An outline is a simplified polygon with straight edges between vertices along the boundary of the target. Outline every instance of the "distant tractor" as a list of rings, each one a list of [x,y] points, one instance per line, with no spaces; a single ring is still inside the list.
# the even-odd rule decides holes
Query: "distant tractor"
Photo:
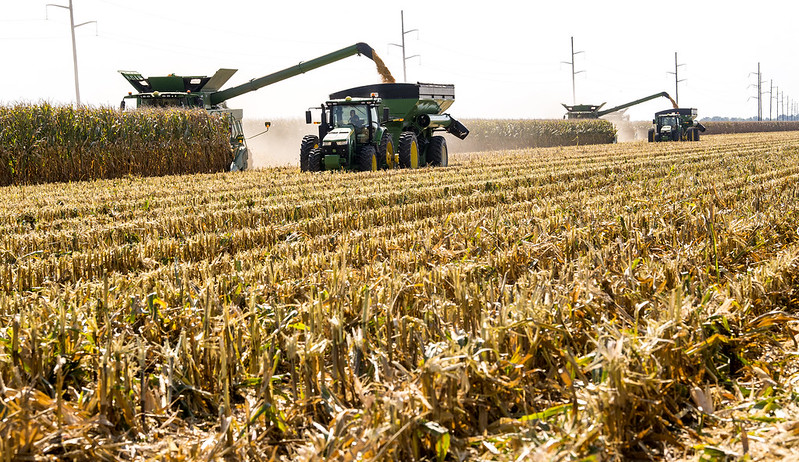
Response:
[[[454,85],[427,84],[385,83],[347,89],[330,95],[330,100],[321,105],[321,118],[318,135],[308,135],[303,138],[300,151],[300,166],[302,171],[349,170],[372,171],[385,168],[418,168],[425,165],[448,166],[448,154],[445,137],[433,134],[441,129],[463,140],[470,133],[462,124],[444,112],[454,101]],[[310,109],[306,114],[306,123],[313,123]]]
[[[705,132],[705,127],[696,120],[697,116],[697,109],[693,108],[677,108],[657,112],[653,121],[655,128],[650,128],[648,132],[648,142],[669,141],[699,141],[700,137],[700,132]]]

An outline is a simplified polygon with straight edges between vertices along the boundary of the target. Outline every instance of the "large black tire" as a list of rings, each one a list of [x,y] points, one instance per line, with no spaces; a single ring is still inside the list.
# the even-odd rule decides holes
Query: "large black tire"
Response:
[[[303,137],[300,150],[300,167],[302,172],[309,171],[309,157],[313,149],[317,149],[319,146],[319,140],[318,136],[312,135],[307,135]]]
[[[395,152],[393,139],[392,135],[388,131],[384,131],[381,140],[377,153],[378,157],[383,160],[389,169],[397,167],[397,161],[395,157]]]
[[[673,130],[671,133],[671,137],[672,141],[679,141],[681,140],[680,131],[678,130]]]
[[[357,156],[357,162],[360,171],[376,171],[378,168],[377,156],[377,152],[374,146],[370,145],[366,145],[361,147],[358,151]]]
[[[415,169],[419,168],[419,144],[415,134],[412,132],[403,132],[400,137],[399,144],[399,163],[401,168],[408,168]]]
[[[692,142],[693,141],[699,141],[700,139],[700,130],[697,128],[692,128],[693,134]]]
[[[428,146],[427,156],[428,164],[429,165],[437,167],[444,167],[448,166],[448,152],[445,138],[440,136],[432,137]]]
[[[655,142],[655,129],[651,128],[648,131],[648,142]]]
[[[308,171],[315,172],[323,171],[322,170],[323,156],[320,148],[315,148],[310,151],[308,159]]]

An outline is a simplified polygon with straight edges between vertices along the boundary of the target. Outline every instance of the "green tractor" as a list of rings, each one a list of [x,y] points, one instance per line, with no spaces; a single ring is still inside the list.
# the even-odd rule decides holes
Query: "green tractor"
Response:
[[[696,120],[697,116],[697,109],[693,108],[676,108],[657,112],[653,121],[655,128],[650,128],[648,132],[648,142],[671,141],[699,141],[700,137],[700,132],[704,132],[705,128],[701,123]]]
[[[315,171],[344,169],[355,169],[363,171],[373,171],[383,166],[388,158],[394,159],[394,146],[391,134],[380,122],[377,111],[380,106],[380,98],[354,98],[348,97],[341,100],[331,100],[321,106],[320,136],[308,135],[303,138],[300,151],[300,165],[302,171]],[[312,123],[312,115],[310,109],[306,114],[306,123]],[[319,139],[323,139],[320,147]]]
[[[331,99],[321,106],[321,118],[318,135],[308,135],[303,138],[300,150],[300,166],[302,171],[318,171],[339,169],[369,171],[387,168],[418,168],[425,165],[448,166],[448,152],[445,137],[434,134],[443,130],[463,140],[470,133],[462,124],[444,112],[454,101],[454,85],[388,83],[364,86],[348,89],[330,95]],[[306,123],[313,123],[310,109],[306,114]]]

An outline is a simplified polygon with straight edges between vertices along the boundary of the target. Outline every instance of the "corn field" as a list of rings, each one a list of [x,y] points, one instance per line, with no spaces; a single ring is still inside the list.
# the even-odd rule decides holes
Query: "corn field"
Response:
[[[699,143],[635,143],[480,152],[451,157],[449,168],[350,173],[305,174],[292,167],[237,173],[114,179],[79,183],[0,187],[0,459],[5,460],[438,460],[738,460],[779,460],[798,455],[799,424],[796,328],[799,320],[799,132],[706,137]]]
[[[0,107],[0,185],[27,184],[113,178],[129,175],[158,175],[225,171],[232,160],[227,123],[203,111],[152,110],[123,113],[111,108],[74,108],[67,106],[52,106],[48,104],[21,105]]]
[[[701,123],[707,127],[707,134],[753,133],[760,132],[791,131],[799,130],[799,121],[731,121],[727,122],[721,121],[710,121]]]

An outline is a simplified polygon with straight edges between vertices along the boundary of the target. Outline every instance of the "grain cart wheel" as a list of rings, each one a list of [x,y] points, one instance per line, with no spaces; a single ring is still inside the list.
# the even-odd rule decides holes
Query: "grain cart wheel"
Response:
[[[376,171],[378,168],[377,157],[377,153],[375,147],[371,145],[365,145],[360,148],[357,154],[357,161],[360,171]]]
[[[692,140],[695,141],[699,141],[700,139],[700,130],[697,128],[693,128],[693,136]]]
[[[651,128],[648,131],[648,142],[655,142],[655,130]]]
[[[428,165],[446,167],[448,164],[448,152],[445,138],[440,136],[433,136],[428,147]]]
[[[315,148],[310,151],[308,158],[308,171],[317,172],[322,171],[322,164],[323,158],[322,154],[321,149]]]
[[[319,138],[314,135],[307,135],[303,137],[300,150],[300,167],[303,172],[309,171],[309,157],[312,150],[319,148]]]
[[[389,169],[397,167],[398,161],[395,155],[395,153],[392,134],[387,131],[384,131],[379,145],[377,154],[380,158],[385,160],[386,165]]]
[[[401,168],[408,168],[415,169],[419,168],[419,145],[416,136],[413,132],[403,132],[400,137],[399,144],[399,163]]]

